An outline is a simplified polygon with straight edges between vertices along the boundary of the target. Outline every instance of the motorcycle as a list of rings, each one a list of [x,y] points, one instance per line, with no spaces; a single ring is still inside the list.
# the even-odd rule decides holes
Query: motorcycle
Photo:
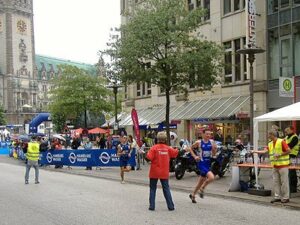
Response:
[[[220,178],[224,176],[227,171],[229,171],[230,167],[230,165],[232,162],[234,158],[234,154],[233,150],[229,148],[226,149],[221,145],[222,144],[217,142],[217,152],[215,157],[211,158],[211,171],[212,171],[214,175],[218,175]]]
[[[178,180],[182,179],[186,171],[187,172],[194,172],[198,175],[200,175],[200,172],[197,166],[197,163],[193,157],[192,157],[190,152],[186,152],[185,150],[180,150],[177,159],[176,157],[175,172],[175,176]]]

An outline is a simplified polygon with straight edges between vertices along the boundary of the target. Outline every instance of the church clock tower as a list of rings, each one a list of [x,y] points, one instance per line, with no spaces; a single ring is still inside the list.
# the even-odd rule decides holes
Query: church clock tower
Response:
[[[24,106],[31,107],[36,104],[36,98],[38,89],[36,80],[34,76],[34,58],[35,54],[34,45],[33,9],[33,0],[0,0],[0,101],[7,113],[7,118],[8,122],[18,124],[16,123],[22,124],[24,120]]]

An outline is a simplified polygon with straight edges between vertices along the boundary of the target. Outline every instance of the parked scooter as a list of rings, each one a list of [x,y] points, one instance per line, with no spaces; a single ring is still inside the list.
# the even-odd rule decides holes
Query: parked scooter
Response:
[[[186,151],[184,147],[181,147],[185,144],[180,142],[181,148],[179,151],[178,156],[176,159],[175,172],[175,176],[178,180],[182,179],[186,171],[187,172],[195,172],[198,176],[200,173],[200,172],[197,166],[197,162],[195,160],[192,156],[191,153]]]
[[[211,158],[211,171],[212,171],[214,175],[218,175],[220,178],[224,176],[227,171],[229,171],[230,167],[230,165],[232,162],[234,158],[234,156],[233,149],[227,148],[225,149],[220,142],[216,142],[217,146],[217,152],[215,157]]]

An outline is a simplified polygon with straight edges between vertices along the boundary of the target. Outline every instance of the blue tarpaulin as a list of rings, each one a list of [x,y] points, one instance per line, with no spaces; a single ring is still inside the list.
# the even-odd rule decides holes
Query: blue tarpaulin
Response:
[[[9,143],[7,142],[0,142],[0,155],[8,155],[9,153]]]

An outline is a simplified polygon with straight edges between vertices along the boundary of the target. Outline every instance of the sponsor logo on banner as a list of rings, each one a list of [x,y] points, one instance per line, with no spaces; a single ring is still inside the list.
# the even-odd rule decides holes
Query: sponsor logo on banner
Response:
[[[49,151],[46,156],[47,161],[48,163],[52,163],[53,159],[53,157],[51,153]]]
[[[282,97],[294,97],[294,80],[293,78],[283,77],[279,77],[279,96]]]
[[[73,153],[70,153],[69,158],[70,163],[74,164],[75,162],[76,164],[76,157],[75,153],[71,152]]]
[[[108,153],[106,152],[102,152],[99,157],[100,161],[104,164],[108,164],[110,160],[110,157]]]

